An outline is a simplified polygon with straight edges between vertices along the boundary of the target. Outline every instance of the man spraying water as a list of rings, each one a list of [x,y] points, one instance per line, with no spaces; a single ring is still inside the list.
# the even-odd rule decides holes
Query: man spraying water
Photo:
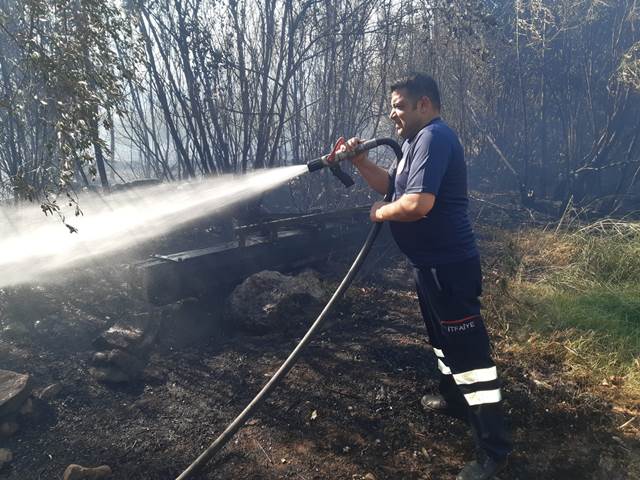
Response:
[[[512,448],[504,433],[500,386],[496,367],[491,357],[489,338],[480,312],[481,276],[480,260],[468,214],[467,177],[463,149],[456,134],[440,117],[440,96],[436,82],[425,74],[415,74],[402,79],[391,86],[391,107],[390,118],[395,124],[398,135],[403,138],[402,157],[394,171],[387,171],[368,160],[366,151],[350,159],[373,190],[385,195],[393,187],[392,201],[378,201],[371,206],[370,219],[374,222],[389,222],[394,239],[413,266],[420,307],[440,372],[440,394],[422,396],[421,403],[426,410],[443,412],[468,420],[473,430],[480,455],[459,473],[456,480],[489,480],[503,467]],[[363,141],[353,137],[342,148],[343,153],[353,151]]]
[[[441,374],[440,395],[425,395],[420,402],[425,408],[467,418],[474,431],[481,456],[464,467],[456,480],[490,480],[505,465],[511,446],[504,433],[500,388],[496,368],[491,358],[489,340],[480,312],[481,274],[479,257],[473,232],[467,214],[467,181],[463,150],[456,135],[440,118],[440,98],[436,82],[426,75],[418,74],[395,83],[391,89],[392,108],[390,118],[395,122],[398,133],[405,141],[402,148],[393,139],[381,138],[362,141],[356,137],[345,143],[342,137],[330,153],[309,161],[304,168],[311,172],[328,167],[347,187],[354,182],[337,166],[340,161],[350,159],[373,189],[385,195],[385,201],[375,202],[369,216],[374,223],[364,244],[339,286],[299,343],[253,399],[211,444],[176,480],[185,480],[205,465],[233,436],[287,374],[351,283],[371,248],[380,229],[380,222],[389,221],[395,240],[414,266],[416,282],[421,309]],[[397,167],[388,172],[368,160],[366,151],[382,145],[391,146],[398,160]]]

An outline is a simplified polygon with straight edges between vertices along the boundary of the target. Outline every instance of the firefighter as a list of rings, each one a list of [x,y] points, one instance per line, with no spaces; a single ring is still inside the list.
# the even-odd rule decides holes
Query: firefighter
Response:
[[[370,219],[374,222],[389,222],[394,239],[413,267],[420,307],[440,373],[439,394],[422,396],[421,404],[427,410],[445,413],[467,419],[472,429],[479,453],[475,460],[467,464],[457,476],[457,480],[485,480],[493,478],[504,466],[511,447],[504,430],[500,385],[496,367],[490,355],[490,343],[480,310],[481,266],[474,234],[468,216],[467,175],[463,149],[456,134],[440,117],[440,97],[437,84],[430,76],[419,73],[400,79],[391,86],[391,118],[399,136],[404,138],[402,159],[389,172],[368,160],[366,151],[351,160],[371,188],[382,194],[394,188],[391,202],[378,201],[371,206]],[[341,150],[351,150],[362,141],[352,137]]]

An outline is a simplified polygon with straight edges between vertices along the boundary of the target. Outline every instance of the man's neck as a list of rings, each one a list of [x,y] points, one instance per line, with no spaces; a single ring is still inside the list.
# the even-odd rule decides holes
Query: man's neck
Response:
[[[424,128],[430,124],[435,120],[441,117],[439,112],[435,112],[431,115],[427,116],[422,124],[422,125],[418,131],[422,130]]]
[[[438,118],[440,118],[440,112],[438,111],[428,116],[427,120],[424,124],[423,127],[428,125]]]
[[[440,118],[440,116],[439,112],[437,113],[428,117],[425,120],[417,131],[405,140],[412,141],[419,132],[434,121],[435,120]]]

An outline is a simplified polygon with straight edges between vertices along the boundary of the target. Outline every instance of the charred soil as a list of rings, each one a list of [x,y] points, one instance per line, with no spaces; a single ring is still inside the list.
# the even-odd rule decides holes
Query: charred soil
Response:
[[[124,387],[99,383],[88,374],[94,338],[110,325],[159,318],[161,311],[129,295],[115,267],[110,271],[100,270],[60,285],[27,286],[3,291],[0,297],[0,309],[3,332],[0,338],[0,368],[31,374],[35,392],[57,382],[63,389],[51,399],[34,401],[33,412],[19,417],[17,433],[0,439],[1,447],[13,451],[13,461],[0,472],[0,479],[15,480],[60,479],[68,464],[110,465],[117,480],[164,480],[176,478],[248,403],[293,348],[305,329],[256,335],[231,331],[209,335],[195,345],[179,348],[160,343],[154,347],[141,379]],[[409,271],[402,264],[353,287],[332,316],[331,323],[310,345],[296,366],[257,413],[196,479],[273,480],[451,479],[474,454],[470,432],[462,421],[421,411],[420,396],[436,390],[437,369],[421,321]],[[497,365],[503,376],[505,405],[516,451],[501,479],[528,480],[637,479],[638,429],[619,427],[637,413],[606,389],[593,388],[570,379],[558,354],[551,349],[525,354],[514,345],[528,342],[491,324]],[[318,312],[308,311],[309,324]]]

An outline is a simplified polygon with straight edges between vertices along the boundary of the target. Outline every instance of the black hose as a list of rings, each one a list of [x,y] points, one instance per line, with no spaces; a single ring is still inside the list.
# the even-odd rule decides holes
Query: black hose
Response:
[[[335,303],[344,293],[350,285],[369,252],[381,228],[382,223],[373,223],[364,244],[360,250],[346,275],[322,311],[302,339],[278,370],[261,390],[245,408],[228,426],[219,436],[176,480],[183,480],[187,479],[200,468],[206,464],[233,436],[243,425],[256,407],[261,403],[277,384],[290,370],[306,345],[310,342],[315,333],[322,324]],[[387,145],[392,147],[399,161],[402,155],[401,147],[394,140],[386,138],[376,139],[377,145]],[[394,190],[390,187],[384,199],[390,201]],[[392,187],[394,182],[389,182]]]

